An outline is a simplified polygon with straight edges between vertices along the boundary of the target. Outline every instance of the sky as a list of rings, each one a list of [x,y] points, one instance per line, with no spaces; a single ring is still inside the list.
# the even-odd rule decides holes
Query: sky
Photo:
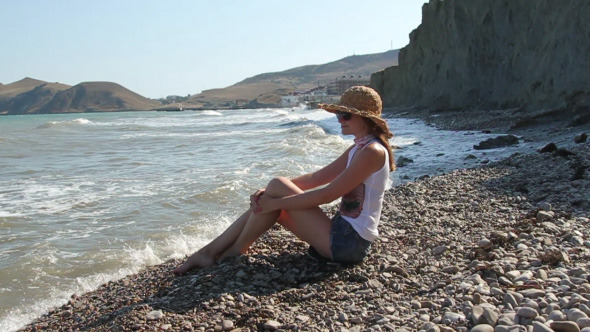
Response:
[[[281,71],[305,65],[316,65],[335,61],[348,56],[380,53],[408,45],[410,32],[420,25],[423,0],[218,0],[175,0],[171,1],[139,0],[102,0],[98,1],[72,0],[0,0],[0,83],[7,84],[29,77],[49,82],[58,82],[70,85],[92,81],[106,81],[115,82],[146,97],[161,98],[170,95],[186,96],[199,93],[203,90],[226,87],[258,74]]]

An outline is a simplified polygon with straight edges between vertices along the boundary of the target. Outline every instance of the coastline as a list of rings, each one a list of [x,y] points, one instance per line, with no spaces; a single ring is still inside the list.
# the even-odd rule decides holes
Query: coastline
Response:
[[[588,126],[568,129],[558,124],[541,123],[507,130],[539,142],[539,148],[555,139],[572,142],[566,149],[575,155],[564,157],[550,153],[513,156],[501,162],[424,179],[396,187],[387,193],[380,229],[381,236],[373,245],[370,256],[361,264],[349,267],[318,262],[305,255],[308,246],[277,226],[255,244],[249,254],[177,277],[169,273],[180,261],[169,261],[107,284],[92,292],[72,296],[69,303],[48,313],[22,329],[26,331],[125,331],[158,330],[178,331],[333,330],[397,330],[466,331],[482,322],[490,326],[531,325],[547,322],[551,312],[575,308],[583,312],[590,295],[590,233],[589,229],[590,203],[590,143],[573,144],[573,134],[585,130]],[[444,129],[485,129],[503,131],[494,125],[495,120],[478,118],[478,122],[459,128],[443,114],[429,119],[425,116],[423,120]],[[537,303],[536,314],[519,308],[535,306],[531,302]],[[573,179],[581,166],[582,178]]]

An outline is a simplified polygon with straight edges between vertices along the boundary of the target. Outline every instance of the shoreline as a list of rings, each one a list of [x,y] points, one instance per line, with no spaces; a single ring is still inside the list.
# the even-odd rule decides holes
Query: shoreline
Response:
[[[226,260],[214,266],[197,270],[182,276],[174,276],[169,272],[181,261],[173,260],[146,269],[117,281],[110,282],[89,293],[74,295],[68,303],[51,311],[25,327],[21,331],[64,331],[75,330],[98,331],[231,331],[282,330],[339,331],[392,330],[467,331],[483,323],[492,327],[543,324],[549,326],[559,312],[565,315],[575,308],[583,312],[590,297],[590,219],[590,142],[574,144],[572,133],[588,127],[565,130],[553,123],[518,129],[514,133],[539,142],[540,147],[554,139],[569,137],[567,149],[575,154],[567,158],[550,153],[512,156],[503,161],[471,169],[455,171],[398,186],[387,192],[380,229],[381,236],[373,245],[369,257],[357,266],[319,263],[306,255],[307,245],[277,226],[255,244],[247,255]],[[444,115],[425,121],[444,129],[459,130]],[[479,124],[471,130],[485,127],[485,119],[479,119]],[[576,169],[583,173],[575,179]],[[489,121],[487,129],[494,129]]]

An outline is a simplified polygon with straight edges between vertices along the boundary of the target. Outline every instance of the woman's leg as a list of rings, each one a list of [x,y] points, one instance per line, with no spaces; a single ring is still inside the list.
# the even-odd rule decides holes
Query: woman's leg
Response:
[[[265,214],[253,214],[250,209],[241,216],[225,231],[210,243],[193,254],[182,264],[172,271],[176,274],[183,274],[193,268],[213,265],[217,259],[244,254],[252,244],[256,240],[277,222],[289,230],[302,240],[310,244],[322,255],[327,258],[331,258],[330,243],[331,219],[318,207],[306,210],[288,211],[277,211]],[[289,180],[284,178],[271,180],[264,193],[274,197],[283,197],[303,192]]]
[[[228,248],[234,243],[242,231],[251,213],[252,214],[250,209],[243,214],[220,235],[208,244],[196,252],[194,253],[181,264],[172,271],[175,274],[183,274],[195,267],[203,267],[213,265],[218,257]]]
[[[311,245],[322,255],[331,259],[330,242],[331,219],[318,207],[305,210],[289,211],[276,211],[264,214],[251,214],[239,235],[232,245],[227,248],[219,258],[234,256],[246,253],[248,249],[252,244],[256,240],[277,222],[278,222],[293,233],[298,237]],[[272,180],[267,186],[264,194],[274,197],[283,197],[304,192],[289,180],[285,178],[278,178]]]

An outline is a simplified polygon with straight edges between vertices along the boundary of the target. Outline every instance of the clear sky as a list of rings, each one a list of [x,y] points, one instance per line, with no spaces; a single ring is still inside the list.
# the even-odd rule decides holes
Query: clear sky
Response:
[[[409,39],[408,34],[420,24],[423,0],[208,0],[176,0],[172,1],[138,0],[0,0],[0,83],[8,84],[26,77],[72,85],[89,81],[109,81],[118,83],[146,97],[157,98],[173,95],[195,94],[207,89],[222,88],[258,74],[281,71],[305,65],[328,63],[352,55],[378,53],[407,46]]]

